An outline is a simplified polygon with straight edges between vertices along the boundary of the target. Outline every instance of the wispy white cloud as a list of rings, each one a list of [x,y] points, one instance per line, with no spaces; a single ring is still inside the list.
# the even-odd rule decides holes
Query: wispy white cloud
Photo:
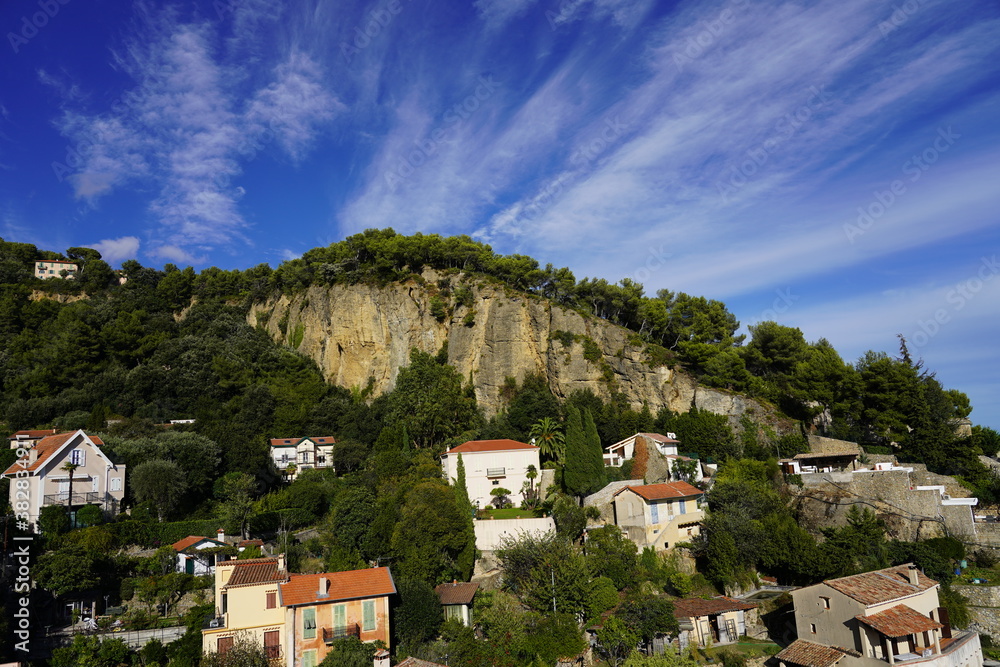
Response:
[[[105,113],[91,113],[74,108],[71,98],[58,125],[82,163],[69,177],[77,197],[94,204],[126,183],[137,182],[160,190],[148,207],[154,222],[154,235],[163,245],[151,252],[180,261],[192,261],[198,257],[180,249],[188,247],[207,249],[245,240],[247,224],[238,204],[245,190],[231,183],[241,175],[244,164],[272,142],[298,161],[314,146],[319,126],[329,121],[341,106],[326,87],[322,68],[308,55],[294,50],[266,76],[252,76],[240,61],[227,61],[216,45],[221,30],[218,21],[181,22],[173,11],[156,11],[139,2],[136,36],[114,52],[113,64],[136,82]],[[249,9],[241,8],[232,20],[247,24]]]
[[[170,244],[164,244],[151,249],[148,253],[153,258],[174,263],[191,264],[200,264],[205,262],[207,258],[203,255],[194,255],[187,250],[178,246]]]
[[[96,250],[101,253],[103,259],[109,263],[116,264],[127,259],[133,259],[137,257],[140,245],[139,239],[134,236],[124,236],[122,237],[102,240],[96,243],[85,246]]]

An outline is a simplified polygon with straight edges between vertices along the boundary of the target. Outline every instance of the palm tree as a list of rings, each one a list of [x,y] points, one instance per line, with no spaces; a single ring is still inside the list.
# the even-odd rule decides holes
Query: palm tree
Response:
[[[531,427],[529,435],[540,449],[540,453],[549,460],[555,460],[562,464],[565,452],[565,445],[564,434],[560,431],[558,423],[549,417],[544,417]]]
[[[71,527],[75,527],[75,517],[73,517],[73,479],[75,470],[79,468],[79,464],[73,463],[68,461],[63,465],[61,469],[67,471],[69,476],[68,493],[68,512],[72,520]]]

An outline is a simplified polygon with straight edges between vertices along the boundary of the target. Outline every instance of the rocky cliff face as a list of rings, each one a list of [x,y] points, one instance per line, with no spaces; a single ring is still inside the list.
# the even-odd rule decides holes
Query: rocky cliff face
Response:
[[[435,354],[447,341],[449,362],[466,378],[472,378],[478,402],[489,416],[502,407],[501,391],[508,376],[520,381],[529,374],[542,373],[556,396],[565,397],[578,389],[589,389],[606,399],[612,390],[622,391],[635,408],[647,404],[654,413],[663,406],[682,413],[693,406],[730,416],[735,424],[743,413],[776,424],[772,410],[746,397],[700,386],[691,376],[663,366],[653,367],[648,362],[644,346],[631,343],[629,330],[528,295],[508,293],[501,286],[451,275],[451,286],[464,285],[472,291],[471,305],[459,305],[451,294],[438,293],[438,275],[428,270],[422,280],[380,287],[369,285],[311,287],[308,291],[253,306],[247,318],[252,325],[262,327],[276,340],[288,344],[314,359],[330,381],[345,387],[365,387],[371,378],[376,394],[391,390],[401,367],[407,366],[411,347]],[[432,300],[437,300],[437,318],[432,311]],[[441,317],[442,302],[447,312]]]

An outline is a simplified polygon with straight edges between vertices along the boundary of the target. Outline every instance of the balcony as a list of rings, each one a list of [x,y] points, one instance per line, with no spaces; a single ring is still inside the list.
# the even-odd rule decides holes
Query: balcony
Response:
[[[505,468],[502,467],[498,468],[487,468],[486,473],[487,478],[499,478],[505,476]]]
[[[270,645],[272,646],[265,645],[264,647],[265,656],[270,664],[281,664],[283,656],[282,646],[278,645]]]
[[[105,500],[106,496],[99,492],[92,492],[80,493],[74,492],[72,495],[72,503],[69,502],[69,493],[63,493],[49,494],[43,496],[43,506],[56,505],[67,505],[71,504],[74,506],[90,504],[100,504]]]
[[[202,626],[202,630],[206,630],[225,629],[227,626],[226,614],[215,616],[206,619]]]
[[[345,626],[330,628],[323,628],[323,639],[326,644],[331,644],[333,641],[350,637],[360,637],[360,627],[356,622]]]

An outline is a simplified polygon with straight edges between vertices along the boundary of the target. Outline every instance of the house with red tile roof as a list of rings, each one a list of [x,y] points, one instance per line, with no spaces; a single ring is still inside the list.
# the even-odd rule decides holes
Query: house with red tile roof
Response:
[[[20,448],[29,449],[35,446],[39,440],[50,435],[55,435],[60,432],[56,429],[47,429],[43,430],[20,430],[8,436],[10,450]]]
[[[270,440],[270,449],[272,460],[277,468],[285,473],[286,479],[293,481],[303,470],[315,468],[333,468],[333,453],[336,440],[331,436],[311,436],[312,437],[276,438]]]
[[[215,571],[215,614],[203,629],[203,653],[225,653],[234,645],[238,636],[243,636],[255,643],[264,647],[267,657],[276,665],[285,663],[285,640],[286,636],[285,611],[279,602],[278,585],[289,580],[283,555],[276,558],[233,560],[217,563]]]
[[[702,646],[713,644],[726,644],[736,642],[740,636],[746,635],[747,620],[746,613],[757,609],[755,604],[723,596],[718,596],[710,599],[690,598],[674,600],[674,615],[678,620],[680,628],[679,639],[680,648],[684,649],[691,644]]]
[[[623,529],[631,540],[641,548],[648,546],[658,549],[666,549],[674,546],[679,542],[689,541],[699,534],[704,515],[702,508],[704,492],[687,482],[677,481],[657,484],[628,486],[621,489],[612,496],[614,523]]]
[[[334,573],[294,574],[287,572],[283,556],[218,562],[215,571],[215,614],[202,630],[204,653],[227,652],[241,636],[263,647],[272,666],[316,667],[323,660],[335,640],[353,636],[365,642],[381,641],[390,644],[389,602],[396,589],[391,573],[386,567]],[[373,667],[389,667],[389,652],[380,652]]]
[[[529,466],[540,472],[539,448],[533,445],[508,439],[469,441],[447,450],[442,457],[442,465],[446,479],[452,482],[458,477],[457,464],[460,456],[465,467],[466,485],[470,501],[480,508],[486,508],[494,500],[490,493],[496,488],[505,488],[510,491],[512,500],[518,498],[523,486],[529,481],[526,475]]]
[[[51,505],[64,505],[73,515],[80,506],[91,504],[99,507],[110,517],[118,514],[124,494],[125,466],[114,462],[101,450],[102,440],[96,436],[89,436],[83,430],[42,436],[32,448],[19,448],[20,457],[1,474],[10,481],[10,502],[17,515],[36,525],[42,508]],[[72,464],[73,471],[67,470],[67,464]]]
[[[604,455],[604,465],[611,467],[620,467],[624,462],[633,458],[637,444],[645,447],[650,454],[657,452],[665,458],[671,479],[681,479],[681,474],[674,468],[677,462],[696,462],[698,460],[679,454],[678,450],[680,443],[673,432],[666,435],[655,433],[636,433],[606,448]],[[700,465],[695,465],[693,473],[689,481],[700,481],[703,477]]]
[[[397,592],[389,567],[380,567],[353,571],[315,574],[292,574],[286,582],[279,585],[279,600],[286,612],[287,654],[294,664],[304,667],[314,667],[324,660],[334,641],[355,636],[363,642],[383,641],[388,647],[391,639],[389,609],[390,597]],[[388,666],[388,654],[383,661]]]
[[[176,554],[176,572],[197,575],[214,574],[217,562],[222,562],[230,559],[230,555],[224,552],[233,549],[221,539],[215,539],[199,536],[188,536],[171,545]]]
[[[792,592],[798,640],[775,657],[786,667],[831,667],[835,664],[845,667],[875,667],[879,665],[914,662],[923,667],[968,667],[982,665],[982,652],[978,634],[951,628],[946,608],[940,607],[937,582],[927,577],[915,565],[907,564],[830,580]]]

